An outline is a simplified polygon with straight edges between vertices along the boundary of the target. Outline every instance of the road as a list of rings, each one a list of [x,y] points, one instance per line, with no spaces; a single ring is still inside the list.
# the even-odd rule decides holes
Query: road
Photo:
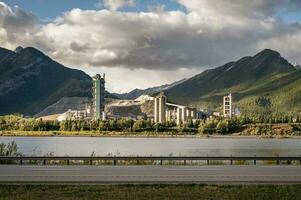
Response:
[[[243,166],[163,166],[50,166],[28,165],[18,166],[20,165],[0,165],[0,183],[42,183],[40,182],[48,183],[165,183],[238,183],[301,183],[301,166]]]

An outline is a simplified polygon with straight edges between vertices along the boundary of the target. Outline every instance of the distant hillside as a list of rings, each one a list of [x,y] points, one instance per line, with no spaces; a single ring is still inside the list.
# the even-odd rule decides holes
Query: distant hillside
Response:
[[[19,113],[27,115],[32,115],[39,112],[46,107],[56,102],[62,98],[74,96],[81,97],[91,97],[91,79],[88,75],[81,71],[67,68],[51,59],[36,49],[30,47],[25,49],[20,48],[15,52],[0,48],[0,114]]]
[[[222,100],[222,96],[231,92],[235,100],[235,104],[243,113],[250,114],[260,114],[264,115],[273,113],[301,113],[301,69],[291,64],[278,53],[272,50],[267,49],[253,56],[248,56],[234,62],[230,62],[220,67],[204,71],[204,72],[186,80],[181,80],[172,84],[141,90],[137,89],[125,94],[114,94],[106,93],[106,97],[112,98],[133,99],[146,94],[153,94],[164,91],[167,96],[169,101],[182,104],[193,105],[199,107],[217,110],[221,108]],[[17,48],[15,52],[0,47],[0,115],[15,113],[19,113],[32,116],[34,115],[55,114],[69,108],[83,108],[82,102],[89,102],[92,96],[92,81],[90,77],[82,71],[68,68],[54,61],[36,49],[30,47],[28,48]]]
[[[236,105],[245,113],[260,113],[264,114],[289,112],[292,113],[300,113],[301,109],[301,72],[298,67],[292,65],[277,52],[267,49],[253,56],[248,56],[234,62],[230,62],[218,68],[207,70],[165,91],[169,100],[179,103],[194,105],[207,108],[218,109],[222,103],[222,96],[231,92],[234,96]]]
[[[162,85],[162,86],[155,87],[144,89],[135,89],[127,93],[120,94],[114,93],[114,95],[121,99],[135,99],[141,96],[142,95],[152,95],[168,89],[173,87],[185,81],[187,79],[182,79],[182,80],[174,82],[174,83]]]
[[[92,98],[92,81],[90,77],[82,71],[68,68],[56,62],[38,50],[30,47],[24,49],[20,47],[14,52],[0,47],[0,115],[15,113],[20,113],[26,115],[33,115],[40,112],[49,106],[57,102],[65,97],[77,97]]]

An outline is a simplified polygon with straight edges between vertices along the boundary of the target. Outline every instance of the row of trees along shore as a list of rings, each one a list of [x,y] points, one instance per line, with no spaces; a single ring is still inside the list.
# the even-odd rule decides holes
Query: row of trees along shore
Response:
[[[246,126],[260,124],[269,127],[274,124],[296,124],[301,123],[301,117],[297,116],[276,115],[272,116],[265,116],[253,118],[246,116],[235,117],[230,119],[220,118],[215,118],[204,120],[189,120],[185,123],[177,126],[175,122],[158,123],[154,123],[149,120],[139,120],[135,121],[130,119],[108,120],[104,121],[100,120],[68,120],[60,122],[58,121],[45,121],[41,119],[25,118],[21,115],[8,115],[4,116],[0,116],[0,131],[109,131],[132,132],[141,132],[145,131],[152,132],[189,132],[205,134],[211,134],[215,133],[222,134],[228,134],[240,132],[244,130]]]

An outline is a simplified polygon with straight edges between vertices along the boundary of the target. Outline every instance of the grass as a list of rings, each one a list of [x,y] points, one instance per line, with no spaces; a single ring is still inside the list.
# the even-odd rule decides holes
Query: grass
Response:
[[[216,199],[227,200],[259,200],[263,199],[284,200],[290,200],[301,199],[301,185],[249,185],[237,186],[215,185],[206,185],[189,184],[185,185],[76,185],[78,186],[66,185],[4,185],[0,186],[0,200],[38,200],[43,199],[48,200],[82,200],[87,199],[91,200],[102,199],[171,199],[175,200],[180,199],[205,199],[212,200]]]
[[[240,132],[226,133],[217,133],[215,132],[209,135],[199,133],[195,130],[186,131],[174,130],[168,130],[160,132],[152,131],[131,132],[127,131],[69,131],[31,131],[9,130],[0,130],[0,136],[4,136],[41,137],[45,136],[47,137],[58,136],[91,137],[211,137],[228,136],[233,137],[246,136],[250,136],[260,138],[297,138],[301,137],[301,123],[275,123],[271,124],[267,123],[256,123],[243,125],[242,124]]]
[[[9,131],[0,131],[0,136],[78,136],[97,137],[101,137],[128,136],[148,136],[155,137],[176,136],[192,136],[197,134],[190,132],[159,132],[151,131],[137,132],[105,131],[100,131],[102,132],[96,131],[20,131],[16,130],[16,131],[11,130]]]

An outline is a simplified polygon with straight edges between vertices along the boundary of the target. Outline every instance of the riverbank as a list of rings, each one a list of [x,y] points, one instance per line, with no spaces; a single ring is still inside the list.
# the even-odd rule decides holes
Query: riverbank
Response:
[[[282,199],[290,200],[301,199],[301,185],[221,185],[209,185],[187,184],[178,185],[176,184],[167,184],[163,185],[155,184],[150,185],[146,184],[138,185],[132,184],[134,185],[4,185],[0,186],[0,200],[25,200],[29,199],[34,200],[41,199],[54,200],[58,199],[65,200],[77,200],[88,199],[92,200],[101,199],[175,199],[173,200],[182,199],[212,199],[210,200],[219,199],[231,200],[242,199],[246,200],[269,199],[279,200]]]
[[[297,120],[293,123],[292,121],[285,118],[281,120],[276,119],[269,122],[261,121],[263,122],[253,121],[247,118],[215,119],[211,119],[204,121],[192,121],[177,126],[174,122],[158,123],[153,123],[148,120],[136,120],[138,121],[124,119],[116,120],[108,120],[104,121],[98,120],[91,121],[85,120],[69,120],[60,122],[56,121],[44,121],[40,119],[23,118],[22,116],[14,115],[0,116],[0,136],[29,136],[33,137],[38,136],[65,136],[104,137],[180,137],[205,138],[218,137],[229,138],[234,137],[271,138],[296,138],[301,137],[301,120]]]
[[[219,138],[226,139],[224,138],[233,139],[239,138],[246,139],[259,139],[257,138],[268,139],[301,139],[301,136],[297,135],[248,135],[240,133],[229,134],[225,135],[221,134],[215,134],[207,135],[194,133],[184,132],[179,134],[179,132],[126,132],[104,131],[100,132],[96,131],[0,131],[0,137],[118,137],[141,138],[202,138]]]
[[[194,134],[196,133],[182,133],[180,134],[176,132],[129,132],[109,131],[0,131],[0,136],[6,136],[37,137],[144,137],[195,137],[205,137],[205,136]]]

